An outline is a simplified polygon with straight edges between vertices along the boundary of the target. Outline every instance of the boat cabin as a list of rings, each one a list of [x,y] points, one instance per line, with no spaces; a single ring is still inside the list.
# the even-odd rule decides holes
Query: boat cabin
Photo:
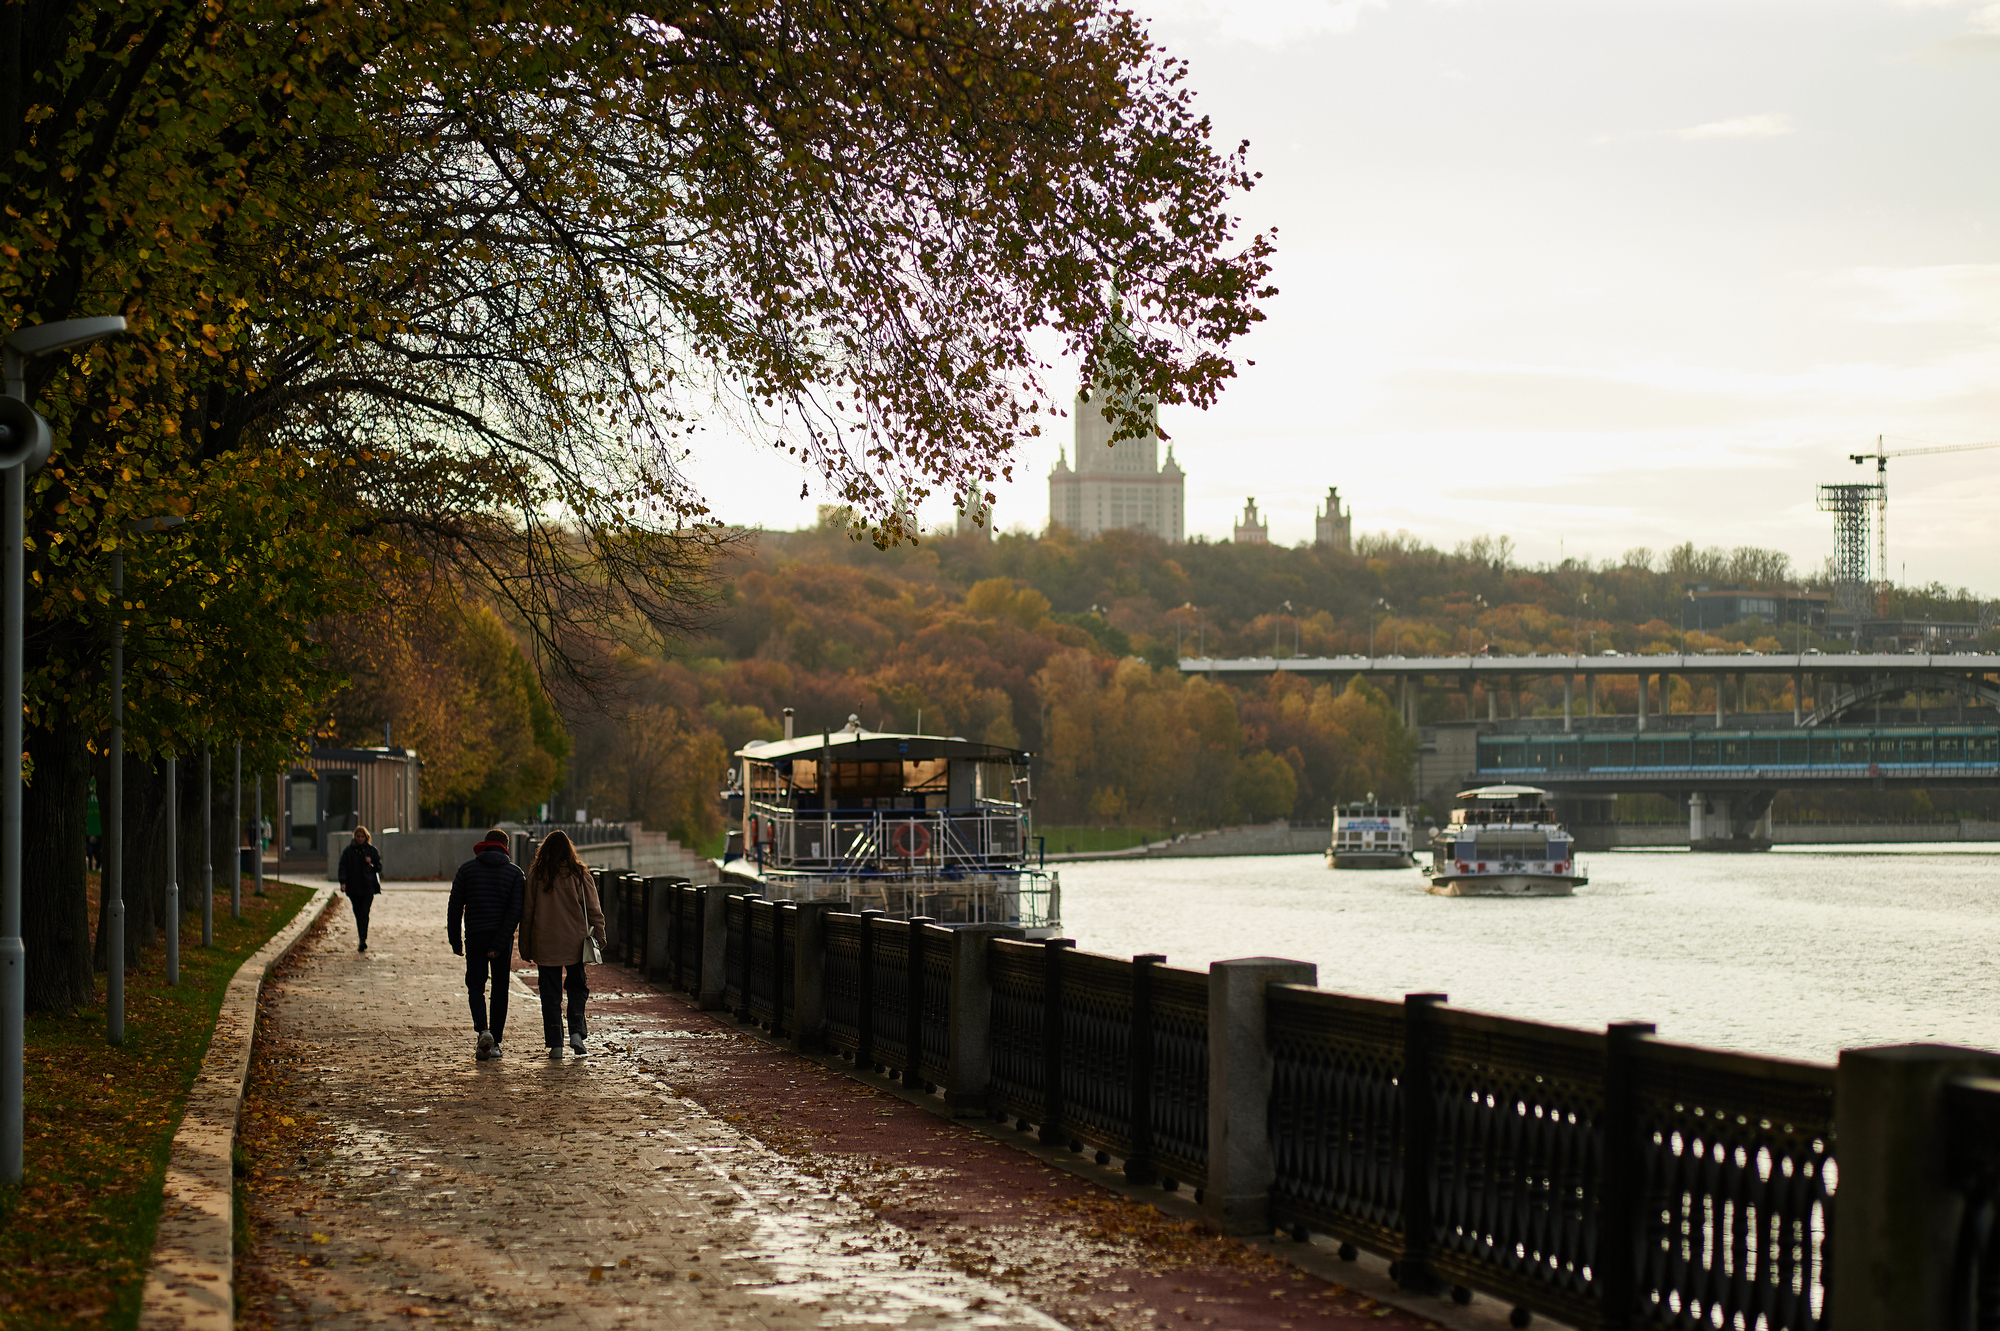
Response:
[[[740,749],[724,797],[735,824],[725,858],[750,860],[760,871],[836,873],[906,873],[945,867],[984,870],[1020,867],[1029,847],[1029,753],[958,738],[864,731],[853,722],[841,731],[749,744]]]
[[[1527,786],[1502,785],[1477,788],[1458,794],[1459,805],[1451,811],[1449,822],[1451,827],[1509,825],[1551,825],[1557,822],[1547,791]]]

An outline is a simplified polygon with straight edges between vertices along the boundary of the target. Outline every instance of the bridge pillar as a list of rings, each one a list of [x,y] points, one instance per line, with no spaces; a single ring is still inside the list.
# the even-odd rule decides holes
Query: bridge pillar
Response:
[[[1486,692],[1488,716],[1488,721],[1498,721],[1498,694],[1491,679],[1486,683]]]
[[[1598,704],[1596,677],[1592,675],[1586,674],[1584,680],[1586,695],[1586,713],[1589,718],[1595,719],[1598,715],[1597,702]]]
[[[1689,796],[1689,849],[1696,851],[1744,851],[1767,850],[1772,846],[1771,808],[1774,792],[1762,791],[1721,793],[1697,791]]]
[[[1644,671],[1637,676],[1638,685],[1637,696],[1637,729],[1642,732],[1647,729],[1649,677]]]
[[[1573,713],[1573,693],[1574,677],[1566,672],[1563,678],[1564,712],[1564,729],[1566,733],[1572,729]]]
[[[1508,688],[1510,703],[1510,719],[1516,720],[1520,719],[1520,685],[1518,676],[1510,676],[1508,682]]]
[[[1714,690],[1714,711],[1715,725],[1718,730],[1724,726],[1724,695],[1728,676],[1718,673],[1712,677]]]

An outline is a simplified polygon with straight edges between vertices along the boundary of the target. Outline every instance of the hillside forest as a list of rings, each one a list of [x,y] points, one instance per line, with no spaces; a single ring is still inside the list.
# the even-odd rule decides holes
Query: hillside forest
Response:
[[[1238,687],[1178,670],[1181,656],[1655,652],[1843,646],[1754,620],[1710,632],[1680,629],[1680,608],[1689,587],[1806,585],[1782,554],[1755,548],[1627,552],[1616,560],[1521,567],[1505,540],[1476,539],[1446,553],[1405,536],[1363,536],[1353,552],[1198,541],[1171,547],[1139,532],[929,538],[883,550],[853,536],[847,511],[829,507],[812,531],[743,533],[713,567],[706,624],[670,654],[607,642],[601,664],[608,687],[550,702],[516,635],[492,607],[462,599],[393,620],[404,628],[335,646],[353,684],[337,703],[327,738],[380,743],[384,729],[423,753],[426,816],[448,826],[507,815],[636,819],[703,846],[721,830],[715,793],[732,751],[749,740],[778,737],[789,706],[801,734],[846,725],[958,735],[1034,750],[1037,815],[1042,822],[1185,829],[1278,818],[1324,822],[1339,801],[1409,796],[1416,741],[1374,687],[1278,677]],[[1976,618],[1971,594],[1936,586],[1894,591],[1893,615]],[[1485,715],[1485,696],[1431,689],[1421,703],[1423,723]],[[1559,681],[1523,681],[1522,714],[1560,715]],[[1789,709],[1789,682],[1758,683],[1751,708]],[[1677,681],[1673,709],[1704,711],[1714,699]],[[1632,711],[1631,682],[1604,681],[1605,706]]]

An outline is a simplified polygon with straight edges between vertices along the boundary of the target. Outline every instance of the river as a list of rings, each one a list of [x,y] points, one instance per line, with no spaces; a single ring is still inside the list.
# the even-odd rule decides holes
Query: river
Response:
[[[1061,866],[1064,931],[1081,949],[1111,954],[1166,953],[1170,965],[1200,968],[1219,958],[1273,956],[1316,962],[1322,988],[1384,999],[1425,990],[1447,992],[1454,1006],[1585,1028],[1631,1017],[1655,1022],[1663,1039],[1830,1063],[1842,1047],[1930,1040],[2000,1049],[2000,846],[1903,845],[1875,847],[1795,847],[1744,855],[1618,850],[1585,857],[1591,882],[1567,899],[1442,898],[1426,894],[1419,871],[1330,871],[1320,855],[1073,863]]]

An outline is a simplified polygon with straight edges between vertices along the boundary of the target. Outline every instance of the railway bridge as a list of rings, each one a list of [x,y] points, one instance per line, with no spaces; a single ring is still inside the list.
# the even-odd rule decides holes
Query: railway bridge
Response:
[[[1650,791],[1687,802],[1690,846],[1700,849],[1755,849],[1769,846],[1771,800],[1782,789],[2000,786],[2000,655],[1801,654],[1782,656],[1749,654],[1183,660],[1182,671],[1224,678],[1289,673],[1326,677],[1362,676],[1384,686],[1423,741],[1417,788],[1434,803],[1453,786],[1500,782],[1540,785],[1561,796],[1570,816],[1584,822],[1618,793]],[[1762,676],[1790,678],[1791,712],[1729,710],[1727,701],[1745,699],[1744,679]],[[1561,716],[1520,716],[1522,680],[1560,679],[1564,707]],[[1661,707],[1676,676],[1694,678],[1713,689],[1713,711],[1673,713]],[[1620,675],[1638,679],[1631,710],[1615,715],[1601,708],[1599,680]],[[1421,724],[1426,689],[1460,692],[1463,720]],[[1481,693],[1487,706],[1482,720],[1473,704]]]

